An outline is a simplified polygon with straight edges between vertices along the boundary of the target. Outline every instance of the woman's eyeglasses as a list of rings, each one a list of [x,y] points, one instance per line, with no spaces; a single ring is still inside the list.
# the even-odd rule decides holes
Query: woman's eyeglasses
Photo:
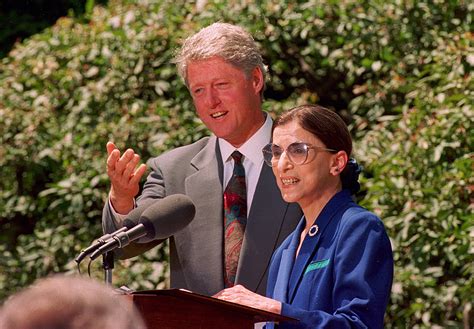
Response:
[[[333,153],[337,152],[336,150],[332,149],[314,146],[303,142],[296,142],[289,145],[285,150],[281,147],[275,144],[270,143],[265,146],[262,150],[264,158],[265,163],[271,167],[276,166],[281,157],[284,152],[287,156],[290,162],[295,165],[301,165],[305,163],[308,159],[308,154],[310,149],[312,149],[316,152],[323,152],[325,151]]]

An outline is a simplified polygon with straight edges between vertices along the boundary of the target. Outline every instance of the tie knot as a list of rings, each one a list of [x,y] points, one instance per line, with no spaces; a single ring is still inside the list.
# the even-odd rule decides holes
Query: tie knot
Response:
[[[237,151],[234,151],[231,155],[232,158],[234,159],[235,163],[240,164],[241,162],[242,156],[243,156],[240,152],[236,150]]]

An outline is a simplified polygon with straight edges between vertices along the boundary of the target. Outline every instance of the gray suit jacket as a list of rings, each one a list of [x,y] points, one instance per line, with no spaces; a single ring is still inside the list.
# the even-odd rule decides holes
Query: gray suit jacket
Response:
[[[204,138],[192,144],[174,149],[148,161],[148,165],[152,170],[144,186],[142,194],[137,200],[138,205],[151,199],[161,198],[174,194],[185,194],[190,197],[196,207],[196,214],[192,222],[185,228],[170,238],[171,287],[182,288],[211,296],[224,288],[224,267],[223,192],[222,183],[223,167],[216,136]],[[269,263],[273,252],[294,229],[302,215],[299,205],[284,203],[270,167],[264,165],[260,174],[247,222],[236,278],[236,282],[255,292],[265,295]],[[109,233],[117,229],[112,219],[112,215],[107,202],[104,209],[103,224],[104,231]]]

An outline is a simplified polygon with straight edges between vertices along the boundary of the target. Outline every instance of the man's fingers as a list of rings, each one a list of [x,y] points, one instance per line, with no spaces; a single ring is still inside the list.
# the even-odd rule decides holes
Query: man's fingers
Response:
[[[122,176],[127,178],[132,176],[134,172],[136,167],[138,164],[140,160],[140,156],[136,154],[134,154],[130,161],[127,163],[123,172]]]
[[[143,175],[146,171],[147,167],[145,164],[141,164],[134,173],[131,179],[130,178],[130,183],[134,184],[139,183],[140,180]]]
[[[139,184],[141,178],[146,171],[147,168],[145,164],[138,165],[140,161],[140,156],[133,151],[133,149],[128,149],[121,155],[119,151],[112,142],[107,142],[107,150],[109,155],[107,159],[107,172],[113,184],[117,184],[123,188],[128,189],[133,188],[133,186]]]
[[[115,169],[117,173],[117,174],[122,175],[128,163],[132,160],[135,153],[134,152],[132,149],[127,149],[122,155],[115,165]]]
[[[116,163],[120,157],[120,151],[118,150],[113,142],[109,141],[106,145],[107,153],[108,153],[107,164],[107,169],[108,173],[115,170],[115,167]]]
[[[110,174],[110,172],[115,170],[116,164],[120,157],[120,151],[117,149],[113,149],[115,150],[112,150],[107,159],[107,170]]]
[[[106,144],[106,146],[107,152],[110,157],[111,152],[116,149],[117,149],[114,143],[110,141]]]
[[[134,158],[135,152],[131,149],[127,149],[124,153],[120,159],[120,161],[124,161],[128,162]]]

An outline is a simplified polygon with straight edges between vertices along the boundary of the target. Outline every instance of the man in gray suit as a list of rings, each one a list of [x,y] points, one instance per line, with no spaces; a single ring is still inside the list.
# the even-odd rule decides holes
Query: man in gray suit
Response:
[[[193,221],[185,228],[170,238],[171,284],[172,288],[182,288],[208,295],[213,295],[224,288],[224,229],[223,192],[232,175],[235,160],[230,155],[236,150],[242,154],[246,185],[247,219],[234,284],[240,284],[257,293],[265,294],[268,267],[273,251],[294,228],[302,215],[300,208],[295,204],[289,204],[283,201],[271,169],[263,164],[262,148],[270,142],[272,122],[270,116],[263,112],[261,106],[265,80],[265,68],[260,54],[252,37],[241,27],[223,23],[215,23],[203,29],[186,40],[176,59],[178,70],[190,92],[198,115],[213,134],[192,144],[174,149],[148,161],[151,171],[144,186],[142,194],[135,200],[139,190],[139,182],[146,169],[145,164],[139,165],[140,157],[130,149],[121,154],[112,142],[107,143],[107,172],[111,180],[109,199],[104,209],[103,224],[104,231],[109,233],[119,228],[125,215],[137,205],[174,194],[187,194],[196,206],[196,214]]]

